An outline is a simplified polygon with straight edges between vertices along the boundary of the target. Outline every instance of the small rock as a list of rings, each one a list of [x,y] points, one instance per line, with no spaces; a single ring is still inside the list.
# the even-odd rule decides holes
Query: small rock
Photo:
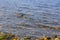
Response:
[[[19,17],[19,18],[24,16],[26,14],[21,13],[17,13],[16,16]]]

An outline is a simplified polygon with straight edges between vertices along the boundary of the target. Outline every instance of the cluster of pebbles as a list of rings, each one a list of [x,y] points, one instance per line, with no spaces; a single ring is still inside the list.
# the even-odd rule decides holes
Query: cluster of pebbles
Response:
[[[0,32],[0,40],[51,40],[60,39],[59,37],[55,35],[56,36],[50,37],[48,37],[44,35],[44,36],[37,37],[29,36],[19,37],[13,34],[8,33],[4,32]]]

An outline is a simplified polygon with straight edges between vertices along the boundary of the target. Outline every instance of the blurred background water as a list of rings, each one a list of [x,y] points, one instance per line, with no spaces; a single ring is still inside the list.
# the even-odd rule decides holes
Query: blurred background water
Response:
[[[18,34],[24,36],[24,35],[33,35],[33,36],[39,36],[44,34],[46,34],[46,35],[51,35],[52,34],[53,35],[53,34],[57,34],[60,35],[60,30],[53,30],[53,29],[50,29],[48,30],[48,29],[42,29],[42,28],[38,28],[41,27],[40,25],[50,26],[49,27],[60,27],[60,0],[0,0],[0,31],[8,32],[9,33],[17,34],[18,35]],[[26,14],[24,17],[26,17],[26,18],[18,18],[16,15],[16,14],[20,14],[20,13]],[[31,15],[27,15],[27,14],[31,14]],[[39,26],[38,26],[39,25]]]

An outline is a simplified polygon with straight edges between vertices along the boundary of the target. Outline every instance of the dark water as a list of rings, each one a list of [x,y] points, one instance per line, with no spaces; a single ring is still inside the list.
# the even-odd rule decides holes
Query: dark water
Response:
[[[0,31],[9,32],[10,33],[10,32],[14,34],[18,34],[23,36],[23,35],[32,35],[32,36],[39,36],[44,34],[46,34],[46,35],[53,35],[54,34],[54,35],[57,34],[60,35],[60,30],[54,30],[54,29],[44,29],[39,27],[41,27],[40,25],[50,26],[49,27],[60,27],[60,0],[0,0]],[[25,14],[24,17],[21,17],[21,18],[17,17],[19,13],[20,14],[21,13]],[[39,25],[39,26],[38,26]]]

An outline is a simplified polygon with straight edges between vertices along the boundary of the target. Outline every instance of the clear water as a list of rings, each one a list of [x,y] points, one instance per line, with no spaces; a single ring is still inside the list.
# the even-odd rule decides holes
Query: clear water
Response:
[[[42,29],[38,27],[41,27],[37,25],[45,25],[46,26],[47,25],[51,27],[60,27],[60,0],[0,0],[0,31],[2,31],[10,33],[10,32],[14,34],[18,34],[24,36],[24,35],[28,35],[39,36],[45,34],[47,35],[56,34],[60,35],[60,30],[55,30],[51,29],[47,30],[49,29]],[[24,15],[28,18],[19,18],[15,15],[17,14],[20,13],[28,14],[28,13],[32,15]],[[30,20],[31,17],[32,20]],[[21,25],[24,24],[23,26]]]

